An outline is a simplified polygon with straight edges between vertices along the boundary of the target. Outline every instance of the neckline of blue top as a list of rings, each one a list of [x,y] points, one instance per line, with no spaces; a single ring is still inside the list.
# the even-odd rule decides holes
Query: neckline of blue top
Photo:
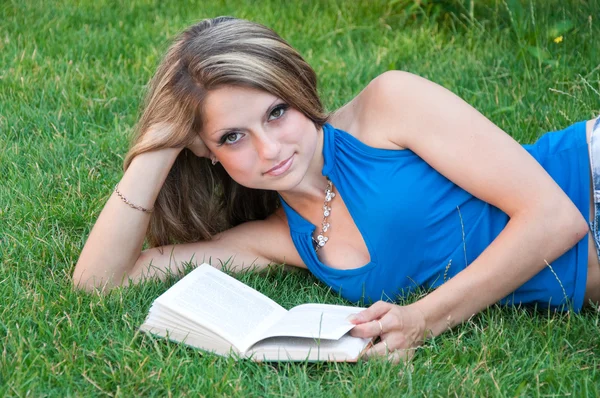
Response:
[[[288,219],[288,224],[295,245],[310,271],[318,276],[323,272],[335,275],[353,275],[363,273],[373,268],[377,263],[376,252],[360,225],[355,224],[366,245],[370,258],[369,262],[357,268],[347,269],[340,269],[329,266],[321,261],[314,249],[312,237],[317,227],[298,213],[280,196],[280,200]],[[323,127],[323,153],[324,163],[322,171],[322,175],[329,178],[338,192],[340,197],[344,198],[344,192],[340,188],[337,177],[333,171],[335,163],[335,140],[340,139],[355,149],[375,157],[395,157],[416,155],[410,150],[395,150],[370,147],[345,131],[337,129],[327,122]],[[351,207],[345,202],[348,211],[352,217]],[[314,264],[318,265],[318,270],[313,269]],[[307,261],[307,254],[312,262]]]

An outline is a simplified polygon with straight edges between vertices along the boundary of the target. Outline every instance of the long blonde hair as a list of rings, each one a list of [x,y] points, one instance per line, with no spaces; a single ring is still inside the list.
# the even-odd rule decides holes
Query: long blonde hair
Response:
[[[202,127],[202,105],[209,91],[227,85],[252,87],[279,97],[313,121],[318,128],[328,120],[318,95],[316,74],[295,49],[269,28],[253,22],[227,17],[204,20],[190,27],[178,36],[168,50],[150,83],[141,117],[137,125],[132,144],[124,162],[125,171],[135,156],[148,151],[171,147],[183,147],[191,144]],[[212,166],[209,159],[198,157],[185,148],[177,158],[158,196],[147,233],[148,243],[153,246],[210,239],[215,234],[246,221],[264,219],[279,206],[277,192],[244,188],[231,179],[220,164]],[[145,136],[149,129],[162,124],[169,126],[164,137]]]

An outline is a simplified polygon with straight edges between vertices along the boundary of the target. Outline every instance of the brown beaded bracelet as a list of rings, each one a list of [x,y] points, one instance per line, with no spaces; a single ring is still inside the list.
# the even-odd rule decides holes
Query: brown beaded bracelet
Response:
[[[114,191],[121,199],[121,200],[132,208],[147,213],[151,213],[153,210],[153,208],[149,209],[144,208],[144,207],[131,203],[128,199],[124,197],[118,189],[118,182],[115,186]]]

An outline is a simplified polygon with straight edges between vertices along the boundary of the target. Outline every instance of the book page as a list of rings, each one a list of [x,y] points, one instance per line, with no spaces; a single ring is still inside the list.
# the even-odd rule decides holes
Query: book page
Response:
[[[207,264],[203,264],[190,273],[155,301],[170,310],[220,335],[242,351],[255,342],[262,333],[287,312],[284,308],[265,296],[228,275]]]
[[[187,345],[220,355],[225,356],[235,353],[236,354],[241,354],[230,343],[222,339],[215,339],[214,336],[209,336],[192,332],[188,330],[170,326],[168,331],[161,326],[155,325],[151,322],[149,323],[144,323],[140,329],[156,336],[167,338],[173,341],[183,343]]]
[[[355,325],[347,320],[349,315],[358,313],[365,308],[323,304],[304,304],[291,309],[260,337],[263,338],[278,336],[303,337],[315,339],[338,339],[354,327]]]
[[[369,344],[372,340],[353,337],[349,335],[344,335],[338,340],[320,340],[303,338],[287,337],[275,337],[260,341],[251,347],[245,355],[252,358],[255,361],[350,361],[355,362],[359,356]]]

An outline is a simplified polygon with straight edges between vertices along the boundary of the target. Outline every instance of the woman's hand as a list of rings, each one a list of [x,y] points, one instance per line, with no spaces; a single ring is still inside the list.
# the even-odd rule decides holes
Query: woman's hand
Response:
[[[213,157],[213,156],[209,149],[206,146],[198,134],[197,133],[194,140],[191,144],[186,147],[191,150],[196,156],[210,158],[212,161]]]
[[[163,142],[167,136],[172,135],[171,129],[174,127],[170,124],[166,123],[156,123],[148,129],[141,140],[149,143],[158,142]],[[197,156],[200,157],[213,158],[212,154],[206,146],[198,134],[196,134],[192,143],[185,147],[189,149]],[[180,152],[183,148],[179,147],[178,149]]]
[[[382,356],[387,356],[388,360],[395,362],[412,358],[416,349],[428,336],[424,314],[413,305],[400,306],[383,301],[379,301],[367,309],[350,318],[351,322],[357,325],[350,333],[356,337],[367,338],[380,337],[380,341],[365,353],[365,357]]]

